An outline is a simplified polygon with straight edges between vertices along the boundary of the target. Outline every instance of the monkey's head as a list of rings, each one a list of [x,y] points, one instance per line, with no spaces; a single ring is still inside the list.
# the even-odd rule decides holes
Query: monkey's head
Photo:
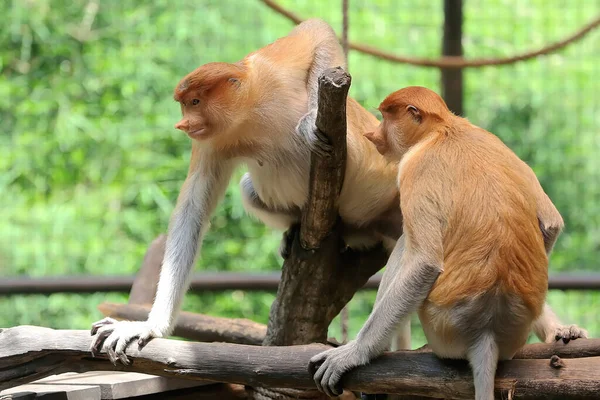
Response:
[[[383,121],[374,132],[368,132],[364,136],[372,142],[380,153],[390,160],[398,161],[409,149],[450,118],[451,113],[442,98],[434,92],[426,88],[417,86],[410,86],[397,91],[387,96],[378,108],[383,117]]]
[[[218,136],[225,135],[241,123],[241,119],[245,114],[243,110],[244,88],[243,79],[246,75],[244,67],[236,64],[222,63],[209,63],[198,68],[186,76],[179,82],[174,91],[174,99],[181,104],[182,118],[174,127],[187,133],[191,138],[199,141]]]

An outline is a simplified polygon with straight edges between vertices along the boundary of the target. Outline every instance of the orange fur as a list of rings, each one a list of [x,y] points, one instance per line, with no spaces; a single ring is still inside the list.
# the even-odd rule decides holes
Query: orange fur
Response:
[[[529,167],[524,163],[494,135],[451,113],[441,98],[430,90],[419,87],[410,87],[391,94],[380,105],[385,120],[377,132],[369,135],[383,147],[388,158],[400,161],[399,184],[404,221],[404,231],[408,238],[431,236],[433,232],[423,232],[431,226],[422,224],[421,214],[435,215],[439,220],[441,243],[436,256],[443,261],[444,271],[437,280],[426,301],[440,307],[447,307],[473,297],[492,291],[521,298],[527,306],[532,319],[541,314],[547,288],[547,258],[538,224],[536,199],[538,187],[531,184]],[[413,105],[420,113],[421,122],[406,109]]]
[[[291,34],[247,55],[244,59],[234,64],[224,63],[209,63],[198,68],[182,78],[175,88],[174,97],[181,105],[183,117],[176,127],[186,132],[194,141],[192,146],[214,152],[224,159],[246,157],[261,158],[263,154],[280,153],[282,149],[300,145],[292,140],[293,130],[301,116],[307,112],[307,80],[316,46],[322,46],[329,33],[328,28],[322,21],[310,20],[297,27]],[[345,182],[340,197],[340,215],[360,227],[379,215],[385,207],[391,208],[398,191],[388,185],[397,177],[397,164],[387,162],[363,136],[362,132],[374,129],[378,123],[377,119],[352,98],[347,99],[348,147],[348,159]],[[198,99],[200,104],[192,105],[193,99]],[[338,59],[343,63],[343,52]]]

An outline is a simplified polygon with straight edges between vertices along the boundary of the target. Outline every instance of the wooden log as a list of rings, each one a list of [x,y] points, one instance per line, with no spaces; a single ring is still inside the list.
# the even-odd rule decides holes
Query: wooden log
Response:
[[[264,339],[267,329],[265,325],[246,319],[222,318],[187,312],[180,312],[175,327],[173,335],[196,341],[209,342],[222,342],[255,345],[260,345]],[[101,303],[98,307],[102,314],[119,320],[126,320],[145,321],[150,311],[150,305]]]
[[[94,359],[88,351],[91,340],[88,331],[60,330],[30,326],[21,326],[0,331],[0,390],[59,373],[101,370],[122,370],[189,379],[281,388],[315,388],[307,370],[308,360],[328,347],[320,344],[268,347],[215,343],[199,343],[162,339],[154,339],[141,351],[134,345],[128,352],[133,362],[128,368],[120,364],[113,366],[103,354]],[[521,354],[528,356],[539,353],[545,356],[552,353],[556,356],[551,359],[517,359],[501,362],[496,377],[496,399],[572,399],[597,398],[600,391],[600,339],[579,339],[566,344],[560,342],[550,345],[528,345]],[[471,372],[466,361],[440,360],[428,351],[400,351],[385,354],[366,366],[348,372],[342,381],[345,389],[367,393],[384,392],[456,399],[473,398],[474,392]],[[581,358],[562,358],[562,354],[573,357],[581,354]]]
[[[290,256],[285,260],[276,299],[271,308],[267,333],[264,344],[274,346],[301,344],[315,342],[326,343],[329,324],[360,287],[367,282],[368,278],[384,266],[387,258],[381,246],[363,254],[350,251],[340,255],[342,243],[338,226],[339,221],[337,204],[344,177],[346,160],[346,104],[351,78],[342,68],[333,68],[324,72],[319,79],[319,94],[316,126],[320,133],[332,146],[332,152],[327,156],[312,153],[308,200],[303,210],[299,234],[294,237]]]
[[[263,324],[246,319],[217,317],[188,312],[180,312],[175,327],[173,335],[186,339],[205,342],[220,342],[255,345],[262,345],[268,327]],[[145,321],[152,306],[148,304],[129,304],[109,303],[105,302],[100,304],[98,308],[104,316],[110,317],[120,320]],[[341,344],[334,338],[329,338],[326,343],[336,348]]]

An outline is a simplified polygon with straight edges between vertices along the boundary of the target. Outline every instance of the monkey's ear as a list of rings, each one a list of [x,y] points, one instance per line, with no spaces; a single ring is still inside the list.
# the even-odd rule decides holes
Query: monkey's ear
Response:
[[[422,116],[418,108],[412,105],[408,105],[406,108],[407,111],[413,118],[417,123],[421,123],[422,119]]]
[[[228,79],[228,82],[235,86],[237,88],[239,88],[241,84],[240,80],[237,78],[233,78],[233,77]]]

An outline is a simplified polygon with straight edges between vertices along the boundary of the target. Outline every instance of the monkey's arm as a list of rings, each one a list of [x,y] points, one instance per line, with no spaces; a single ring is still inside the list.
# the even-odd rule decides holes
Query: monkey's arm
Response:
[[[402,255],[403,239],[401,238],[394,249],[388,262],[388,267],[397,272],[393,275],[388,275],[389,282],[382,282],[382,288],[387,288],[379,299],[367,321],[358,334],[356,340],[345,345],[322,353],[312,358],[310,362],[310,368],[317,387],[329,396],[341,395],[342,391],[339,383],[344,373],[353,368],[365,364],[386,350],[398,324],[418,308],[427,296],[442,270],[441,262],[436,261],[436,257],[430,257],[427,251],[416,251],[408,242],[406,251]]]
[[[319,153],[326,154],[331,152],[331,147],[327,138],[321,135],[315,125],[316,121],[318,102],[318,80],[321,74],[329,68],[340,67],[346,69],[346,64],[344,54],[337,37],[331,27],[323,21],[317,20],[310,20],[310,24],[306,25],[297,33],[311,36],[312,41],[316,44],[311,54],[312,62],[307,73],[308,112],[300,119],[295,130],[306,139],[313,150]]]
[[[178,311],[189,282],[189,276],[202,240],[203,235],[209,227],[209,219],[225,191],[233,169],[233,164],[217,160],[193,152],[190,170],[181,190],[176,207],[171,217],[163,262],[155,300],[147,321],[143,322],[122,321],[106,318],[93,324],[92,333],[97,335],[92,344],[92,353],[97,353],[104,349],[113,363],[119,358],[124,364],[129,364],[125,352],[127,346],[137,338],[140,347],[155,337],[162,337],[170,334]]]

